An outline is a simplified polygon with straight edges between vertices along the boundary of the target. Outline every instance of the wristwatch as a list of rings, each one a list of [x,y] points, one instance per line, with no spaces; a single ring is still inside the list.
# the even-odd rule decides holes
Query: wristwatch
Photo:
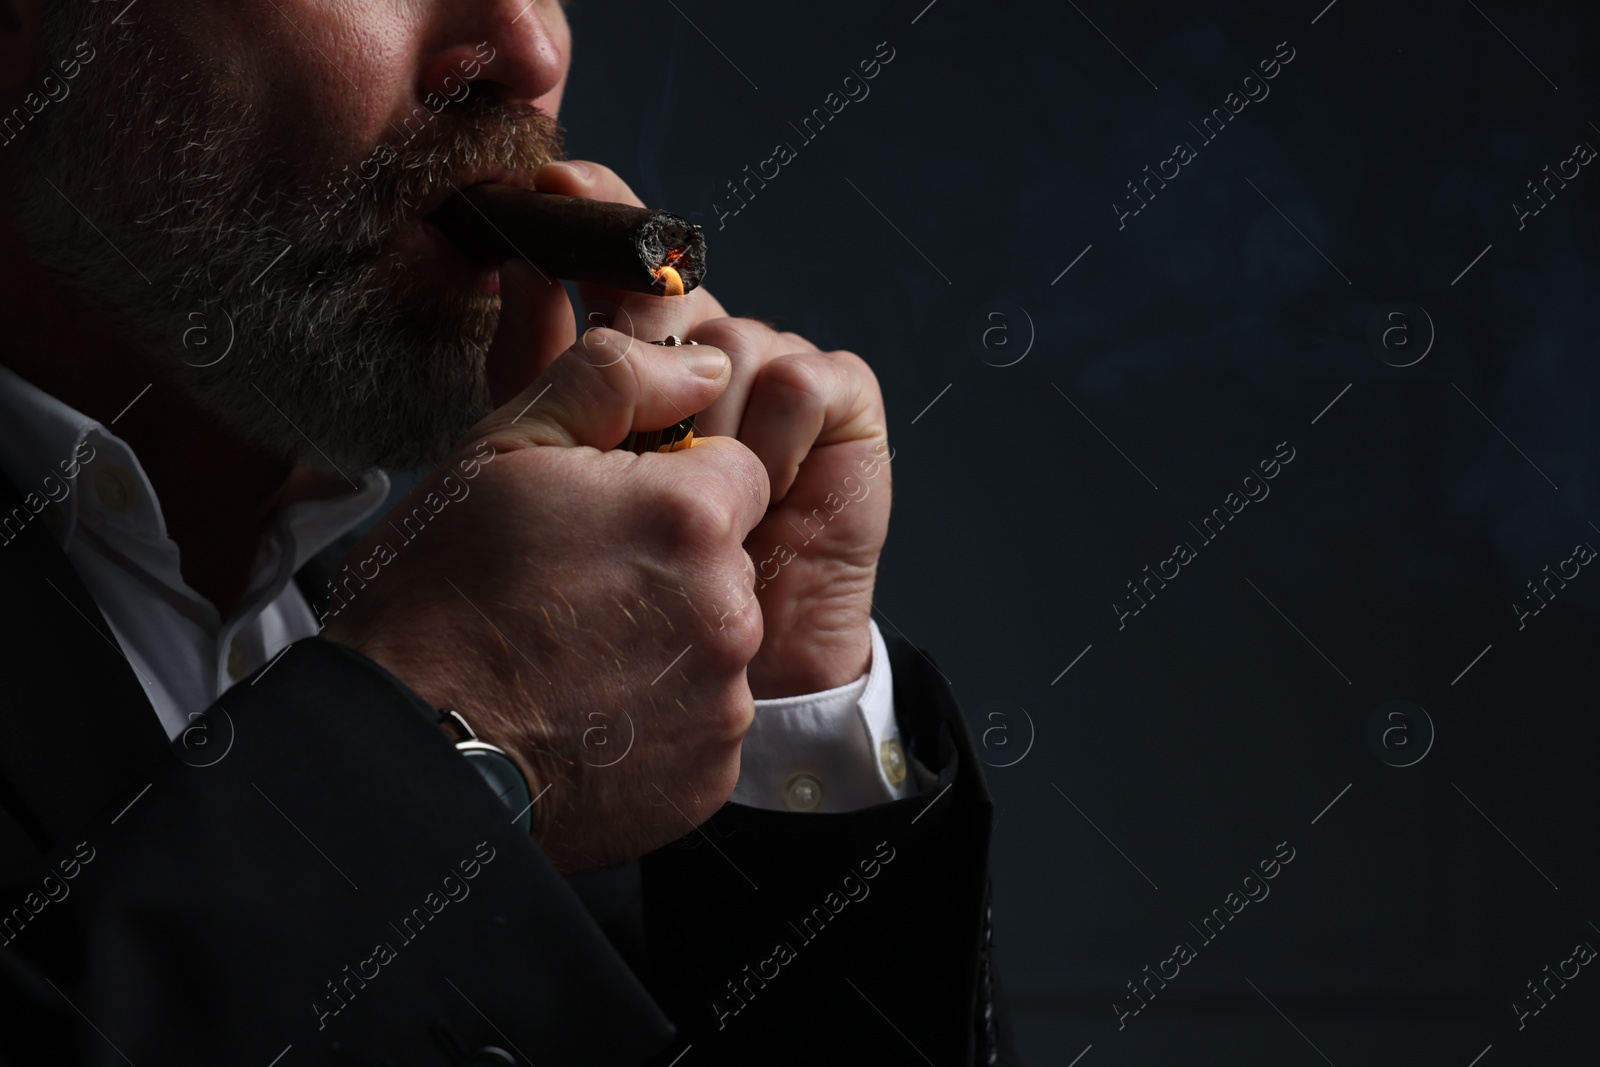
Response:
[[[455,747],[479,774],[513,815],[512,821],[525,833],[531,832],[532,797],[528,783],[517,763],[501,748],[480,740],[462,716],[454,708],[439,709],[436,724],[441,725],[449,723],[456,736]]]

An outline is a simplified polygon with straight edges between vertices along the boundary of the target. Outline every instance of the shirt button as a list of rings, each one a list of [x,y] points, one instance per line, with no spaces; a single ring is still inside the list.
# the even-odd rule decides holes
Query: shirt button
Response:
[[[128,473],[119,467],[110,467],[97,470],[94,479],[94,488],[99,501],[108,509],[117,513],[125,512],[132,507],[137,497],[137,492]]]
[[[906,777],[907,767],[904,755],[899,742],[892,737],[883,741],[880,746],[880,763],[887,779],[892,786],[899,787]]]
[[[245,661],[237,638],[230,643],[226,664],[228,673],[233,680],[238,681],[245,672]]]
[[[785,787],[785,801],[789,809],[796,811],[813,811],[821,804],[823,792],[819,779],[809,774],[797,774],[789,779]]]

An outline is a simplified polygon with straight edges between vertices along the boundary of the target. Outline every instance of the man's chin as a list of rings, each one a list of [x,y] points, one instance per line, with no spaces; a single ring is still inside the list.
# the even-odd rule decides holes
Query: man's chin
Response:
[[[350,412],[350,420],[358,428],[355,433],[332,429],[324,435],[325,444],[316,444],[306,436],[282,433],[274,429],[268,430],[265,439],[257,438],[264,447],[274,447],[287,458],[339,474],[358,481],[363,474],[378,469],[402,472],[427,470],[442,462],[487,412],[475,408],[452,419],[441,411],[430,412],[416,420],[394,419],[379,432],[361,432],[360,427],[372,425],[361,412]]]
[[[215,367],[185,370],[186,386],[196,404],[244,442],[287,458],[337,472],[354,480],[370,469],[415,470],[437,465],[492,408],[484,370],[485,343],[473,340],[485,330],[483,315],[496,300],[486,294],[457,292],[450,302],[458,313],[435,317],[431,328],[410,315],[404,323],[377,313],[358,328],[304,336],[300,345],[280,335],[274,352],[241,352]]]

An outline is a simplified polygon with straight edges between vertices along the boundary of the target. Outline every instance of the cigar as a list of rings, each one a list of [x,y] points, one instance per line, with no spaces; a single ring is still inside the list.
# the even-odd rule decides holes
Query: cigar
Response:
[[[483,264],[497,264],[510,259],[524,259],[560,278],[655,295],[681,295],[699,286],[705,273],[705,237],[700,227],[673,213],[628,205],[536,192],[496,183],[482,183],[460,192],[427,218],[470,257]]]

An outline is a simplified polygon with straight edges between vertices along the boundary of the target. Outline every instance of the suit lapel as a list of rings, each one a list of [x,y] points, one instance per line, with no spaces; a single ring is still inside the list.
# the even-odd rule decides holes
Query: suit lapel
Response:
[[[0,619],[0,806],[40,849],[48,849],[115,802],[131,800],[151,779],[153,768],[167,750],[167,738],[138,677],[116,643],[110,627],[42,519],[30,509],[10,481],[0,475],[0,518],[28,516],[18,534],[16,521],[6,528],[0,548],[0,586],[5,603]],[[17,868],[19,836],[0,832],[0,879]]]

